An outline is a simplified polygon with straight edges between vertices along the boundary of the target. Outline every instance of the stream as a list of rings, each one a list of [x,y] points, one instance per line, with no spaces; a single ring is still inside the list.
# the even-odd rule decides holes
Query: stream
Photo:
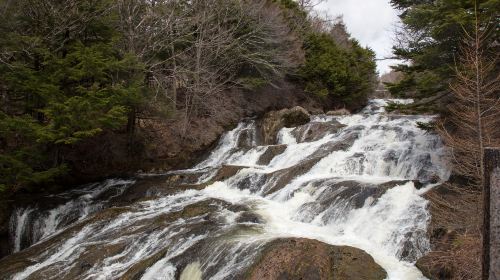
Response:
[[[163,174],[143,174],[131,179],[111,179],[62,194],[51,196],[35,205],[15,209],[10,221],[10,242],[13,254],[0,261],[0,275],[6,279],[177,279],[181,274],[181,279],[241,279],[266,244],[274,239],[294,237],[313,239],[334,245],[346,245],[364,250],[386,271],[389,279],[426,279],[413,263],[431,249],[426,229],[430,219],[427,202],[421,195],[450,176],[444,158],[445,150],[438,136],[417,128],[417,122],[429,122],[433,116],[390,115],[385,112],[386,100],[374,99],[358,114],[343,116],[316,115],[307,125],[280,129],[274,145],[264,145],[257,120],[246,120],[222,136],[216,148],[202,161],[191,169],[174,171]],[[411,100],[393,100],[405,104]]]

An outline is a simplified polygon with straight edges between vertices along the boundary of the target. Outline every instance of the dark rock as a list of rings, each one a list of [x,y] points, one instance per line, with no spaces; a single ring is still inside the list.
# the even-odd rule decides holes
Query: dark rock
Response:
[[[313,158],[302,162],[292,167],[276,171],[267,175],[269,179],[273,178],[274,183],[269,189],[265,190],[265,195],[278,191],[284,187],[295,178],[309,171],[321,158]]]
[[[253,223],[258,224],[263,222],[262,218],[257,214],[249,211],[244,211],[246,212],[242,212],[236,220],[236,222],[241,223]]]
[[[388,275],[379,265],[374,262],[373,258],[363,251],[352,247],[344,246],[334,246],[314,240],[290,238],[292,239],[280,239],[273,241],[266,245],[263,251],[251,267],[247,271],[245,279],[253,280],[268,279],[286,279],[321,280],[326,279],[349,280],[347,279],[358,280],[385,279]]]
[[[272,145],[274,146],[269,146],[259,159],[257,163],[257,164],[261,165],[265,165],[269,164],[272,160],[274,158],[278,155],[283,153],[286,150],[287,146],[285,145]]]

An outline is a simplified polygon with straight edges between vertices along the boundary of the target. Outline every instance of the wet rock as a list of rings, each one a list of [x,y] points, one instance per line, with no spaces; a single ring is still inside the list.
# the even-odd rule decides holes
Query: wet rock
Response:
[[[412,263],[419,259],[423,254],[427,251],[428,247],[427,239],[421,237],[425,236],[425,232],[420,230],[415,231],[406,233],[402,242],[402,244],[398,250],[397,255],[401,260]]]
[[[262,233],[261,226],[252,224],[238,224],[224,232],[219,232],[219,234],[209,236],[205,239],[201,240],[179,255],[169,261],[177,268],[175,279],[179,279],[181,274],[184,269],[194,262],[200,262],[203,272],[203,279],[213,279],[215,274],[219,273],[229,264],[237,263],[241,258],[245,259],[259,252],[259,248],[261,243],[247,244],[234,251],[234,246],[239,244],[242,237]],[[234,270],[224,279],[234,279],[236,280],[243,279],[241,269],[237,269],[233,266]]]
[[[245,150],[251,149],[253,145],[254,138],[253,131],[248,129],[243,131],[242,131],[237,141],[237,146],[242,149]]]
[[[124,207],[122,208],[112,208],[106,209],[83,221],[69,227],[58,234],[48,239],[34,245],[24,250],[6,257],[0,260],[0,275],[13,275],[36,263],[40,262],[40,260],[48,257],[53,254],[58,250],[58,246],[65,240],[68,240],[71,236],[75,236],[79,232],[86,226],[92,224],[96,225],[95,229],[98,230],[106,225],[105,221],[108,221],[125,212],[130,212],[132,209]],[[27,279],[54,279],[54,274],[42,270],[37,275],[41,277],[31,277]],[[52,267],[46,270],[55,269],[59,269]],[[66,278],[70,280],[75,278]]]
[[[358,280],[385,279],[388,275],[379,265],[374,262],[373,258],[363,251],[352,247],[344,246],[334,246],[314,240],[290,238],[292,239],[279,239],[268,243],[262,253],[248,270],[245,278],[250,280],[271,279],[289,279],[318,280],[328,279],[347,280],[347,279]]]
[[[233,176],[237,173],[242,169],[247,168],[246,166],[226,165],[222,165],[220,169],[217,172],[211,179],[204,183],[200,184],[191,184],[179,185],[177,189],[177,191],[183,191],[187,189],[195,189],[199,190],[204,188],[214,183],[219,181],[223,181]]]
[[[134,184],[125,190],[122,194],[111,199],[110,204],[114,206],[124,206],[137,201],[155,197],[159,195],[163,195],[172,194],[177,191],[176,187],[185,182],[184,176],[180,175],[165,175],[163,176],[158,176],[144,177],[140,179]]]
[[[51,238],[24,250],[0,260],[0,276],[12,275],[54,254],[61,242],[75,235],[88,225],[92,225],[93,229],[97,232],[106,227],[121,214],[125,212],[129,213],[140,210],[131,208],[110,208],[98,213],[88,219],[69,228]],[[229,208],[232,204],[216,199],[208,199],[187,206],[174,212],[161,214],[131,222],[129,226],[121,231],[122,236],[133,236],[137,234],[154,234],[163,230],[179,219],[187,220],[196,217],[200,217],[200,222],[192,225],[187,229],[186,236],[193,235],[202,235],[216,228],[216,220],[210,220],[210,214],[223,208]],[[127,259],[126,255],[120,256],[131,244],[124,239],[123,241],[111,242],[99,242],[79,243],[82,252],[75,261],[65,268],[64,274],[60,274],[62,269],[57,262],[44,267],[31,274],[29,279],[79,279],[97,265],[104,263],[106,258],[115,257],[118,262],[122,258]],[[121,279],[136,279],[150,266],[163,257],[168,250],[170,245],[176,244],[174,239],[171,243],[163,244],[164,248],[157,248],[157,252],[130,267]]]
[[[286,150],[287,146],[285,145],[271,145],[273,146],[269,146],[266,150],[261,156],[258,161],[257,164],[262,165],[267,165],[277,156],[281,154]]]
[[[332,116],[338,116],[349,115],[351,114],[350,111],[344,108],[342,109],[335,110],[329,111],[325,114],[327,115]]]
[[[256,224],[263,223],[262,217],[254,212],[246,211],[247,212],[242,212],[236,220],[236,222],[241,223],[254,223]]]
[[[322,158],[333,152],[338,151],[344,151],[349,149],[359,137],[360,136],[359,132],[355,131],[347,134],[342,140],[338,141],[327,142],[327,143],[323,145],[313,153],[310,157],[320,157]]]
[[[233,176],[237,173],[242,169],[246,168],[245,166],[227,165],[223,165],[217,172],[217,173],[211,181],[213,181],[213,182],[225,180]]]
[[[279,190],[286,186],[290,182],[295,178],[309,171],[321,158],[313,158],[302,162],[292,167],[276,171],[272,173],[268,174],[268,180],[272,180],[273,184],[265,190],[265,195],[270,194]]]
[[[280,129],[285,128],[283,127],[289,128],[298,126],[306,124],[310,121],[310,114],[303,108],[298,106],[290,109],[285,109],[278,111],[273,111],[268,113],[261,119],[260,124],[260,128],[264,144],[269,145],[276,144],[277,140],[277,135]]]
[[[378,185],[351,180],[347,181],[339,181],[336,179],[330,179],[322,181],[318,181],[312,184],[315,188],[329,187],[321,194],[321,197],[313,204],[307,206],[315,209],[314,213],[323,213],[323,221],[330,223],[337,222],[345,218],[350,210],[363,207],[366,204],[371,205],[375,204],[382,195],[388,190],[396,186],[407,183],[409,181],[392,181]],[[312,216],[306,218],[303,222],[309,222],[311,221],[316,217]]]
[[[342,128],[346,126],[335,120],[334,120],[329,122],[313,122],[303,126],[298,127],[292,131],[292,134],[300,143],[305,142],[309,142],[316,141],[324,137],[329,134],[334,134],[338,132]]]

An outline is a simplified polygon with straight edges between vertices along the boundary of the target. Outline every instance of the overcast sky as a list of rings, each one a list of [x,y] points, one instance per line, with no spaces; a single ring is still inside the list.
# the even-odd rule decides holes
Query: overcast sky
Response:
[[[353,37],[359,40],[362,46],[368,46],[376,52],[378,58],[382,58],[391,56],[391,49],[393,41],[393,34],[394,26],[398,21],[397,11],[392,8],[388,0],[326,0],[326,2],[321,4],[317,8],[322,11],[327,11],[328,14],[332,16],[342,15],[349,31]],[[381,74],[390,71],[389,65],[394,64],[394,61],[377,61],[378,65],[378,70]]]

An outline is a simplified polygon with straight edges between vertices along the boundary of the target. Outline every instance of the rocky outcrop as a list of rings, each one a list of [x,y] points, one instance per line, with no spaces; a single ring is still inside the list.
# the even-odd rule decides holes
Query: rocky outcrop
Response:
[[[310,116],[308,111],[301,107],[297,106],[290,109],[285,109],[277,111],[273,111],[266,114],[260,122],[260,127],[264,145],[272,145],[277,143],[277,137],[279,130],[285,127],[288,128],[294,127],[306,124],[310,121]]]
[[[362,250],[346,246],[334,246],[314,240],[290,238],[292,239],[280,239],[270,242],[253,265],[247,272],[245,278],[250,280],[273,279],[292,279],[315,280],[331,279],[342,280],[368,280],[385,279],[388,275],[379,265],[374,262],[373,258]]]

